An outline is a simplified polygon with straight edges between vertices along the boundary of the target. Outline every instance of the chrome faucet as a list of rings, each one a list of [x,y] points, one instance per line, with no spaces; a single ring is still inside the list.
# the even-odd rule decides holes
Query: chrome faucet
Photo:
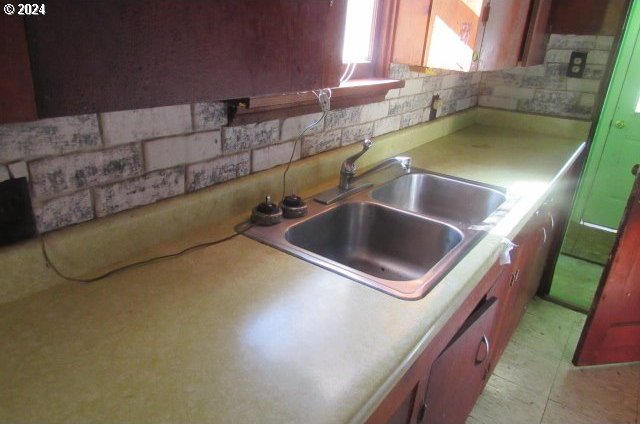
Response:
[[[340,182],[339,187],[344,190],[349,190],[351,187],[351,183],[352,179],[356,177],[356,167],[355,163],[357,159],[361,157],[373,144],[370,139],[365,139],[363,142],[363,147],[361,151],[347,158],[342,164],[340,172]]]

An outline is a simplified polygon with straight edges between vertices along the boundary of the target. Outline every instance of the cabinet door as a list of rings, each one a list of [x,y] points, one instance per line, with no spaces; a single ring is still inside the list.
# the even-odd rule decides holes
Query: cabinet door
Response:
[[[513,308],[517,293],[517,287],[515,283],[517,269],[515,265],[517,260],[518,247],[512,253],[512,265],[504,270],[500,275],[492,288],[487,295],[489,298],[494,297],[500,300],[499,302],[493,339],[494,340],[489,367],[491,372],[492,371],[507,345],[512,332],[517,326],[519,316],[513,313]]]
[[[474,71],[477,66],[474,53],[478,50],[482,39],[483,25],[482,19],[486,0],[433,0],[429,22],[424,66],[435,68],[463,71]]]
[[[426,39],[431,7],[431,0],[399,0],[398,5],[395,31],[393,45],[392,62],[418,66],[422,66],[425,50],[425,43]]]
[[[478,70],[485,71],[509,68],[517,65],[525,32],[529,10],[530,0],[491,0],[489,7],[489,13],[484,32],[479,60]]]
[[[498,303],[497,299],[492,298],[483,302],[471,315],[444,351],[432,365],[425,398],[425,408],[420,421],[431,424],[463,424],[482,390],[489,373],[489,360],[491,353],[491,335],[493,330]]]

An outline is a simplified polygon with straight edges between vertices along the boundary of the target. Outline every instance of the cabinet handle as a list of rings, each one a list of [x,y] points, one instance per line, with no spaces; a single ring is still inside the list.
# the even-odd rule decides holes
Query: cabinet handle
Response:
[[[478,354],[480,351],[480,346],[484,344],[486,347],[485,354],[481,360],[478,360],[478,355],[476,355],[475,363],[478,364],[482,363],[489,357],[490,351],[490,344],[489,340],[486,335],[483,335],[481,339],[480,344],[478,348]]]
[[[510,281],[509,286],[512,287],[514,286],[518,279],[520,270],[518,268],[512,275]]]

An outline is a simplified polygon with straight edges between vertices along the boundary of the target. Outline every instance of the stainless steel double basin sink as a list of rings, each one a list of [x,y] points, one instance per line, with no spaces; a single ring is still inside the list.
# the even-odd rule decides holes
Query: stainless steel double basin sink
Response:
[[[356,281],[403,299],[418,299],[426,295],[487,231],[492,215],[504,213],[505,193],[500,188],[433,173],[414,168],[385,182],[364,183],[367,188],[330,205],[309,200],[309,212],[305,218],[284,221],[274,226],[251,228],[245,233],[250,237]]]

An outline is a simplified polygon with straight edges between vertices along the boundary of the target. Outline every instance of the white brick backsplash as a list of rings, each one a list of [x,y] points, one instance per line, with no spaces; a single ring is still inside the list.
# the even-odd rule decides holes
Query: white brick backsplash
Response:
[[[536,77],[542,77],[546,75],[546,68],[544,64],[540,64],[540,65],[525,67],[525,76]]]
[[[609,51],[599,50],[593,50],[588,53],[587,58],[587,62],[586,60],[587,65],[606,65],[608,61],[609,55]]]
[[[325,121],[325,129],[327,130],[345,127],[346,126],[357,124],[360,122],[360,117],[362,109],[362,106],[356,106],[343,109],[332,110],[328,112]]]
[[[596,42],[595,49],[601,50],[605,50],[609,51],[612,49],[614,41],[614,37],[612,36],[597,36]]]
[[[19,178],[26,177],[29,181],[29,174],[27,164],[23,161],[18,161],[20,162],[15,162],[8,165],[9,172],[12,178]]]
[[[533,98],[535,92],[535,88],[524,88],[510,87],[498,86],[493,88],[493,96],[502,97],[509,97],[517,99],[529,99]]]
[[[233,179],[249,174],[250,170],[250,152],[241,152],[242,153],[217,158],[211,161],[191,165],[187,167],[187,187],[188,191],[192,191]]]
[[[170,137],[144,142],[145,164],[147,171],[169,168],[179,165],[204,161],[215,157],[221,155],[221,139],[220,131],[207,131],[189,135]]]
[[[369,138],[373,136],[373,122],[368,123],[342,129],[342,145],[346,145],[354,143]]]
[[[405,128],[411,126],[416,125],[423,122],[424,114],[424,110],[420,109],[420,110],[413,111],[402,115],[400,126],[401,128]]]
[[[0,165],[0,182],[8,180],[10,177],[9,172],[7,167],[3,165]]]
[[[96,115],[81,115],[79,116],[45,119],[32,122],[0,125],[0,162],[8,162],[20,159],[32,159],[50,155],[57,155],[96,148],[101,144],[97,119]]]
[[[568,63],[571,55],[571,50],[557,50],[553,49],[551,50],[547,50],[544,61],[547,63]]]
[[[326,131],[320,134],[304,137],[302,145],[302,152],[301,150],[302,157],[306,157],[329,150],[340,147],[342,131],[341,129],[336,129],[334,130]]]
[[[36,223],[38,230],[42,233],[70,225],[90,220],[94,218],[94,214],[89,190],[83,190],[69,195],[55,198],[46,202],[34,202],[33,206]]]
[[[282,124],[281,135],[281,140],[284,141],[295,139],[299,137],[306,127],[316,122],[322,117],[322,112],[299,116],[291,117],[284,120]],[[324,126],[324,118],[316,125],[308,129],[305,134],[306,135],[316,134],[323,131]]]
[[[237,152],[276,143],[279,141],[279,130],[280,122],[277,120],[265,121],[265,122],[233,127],[224,127],[222,131],[223,146],[223,152],[228,153],[233,152]]]
[[[159,200],[183,194],[185,190],[185,180],[183,166],[171,169],[166,169],[146,174],[142,176],[108,185],[99,187],[94,189],[95,205],[96,215],[100,217],[104,216],[139,206],[153,203]]]
[[[567,78],[567,91],[576,91],[590,93],[597,93],[599,89],[600,84],[599,80],[586,79],[578,78]]]
[[[399,97],[400,93],[400,89],[392,89],[388,91],[385,97],[385,99],[391,99]]]
[[[194,130],[220,129],[222,126],[227,125],[226,104],[219,102],[215,102],[211,103],[197,103],[193,105],[193,120]]]
[[[475,72],[471,73],[471,84],[478,84],[481,80],[482,72]]]
[[[105,144],[110,146],[159,137],[186,133],[192,131],[191,116],[191,109],[189,105],[172,106],[103,113],[100,116]]]
[[[373,135],[374,137],[394,131],[400,130],[401,115],[391,116],[374,122],[374,128]]]
[[[142,161],[140,148],[139,144],[131,144],[110,149],[93,152],[72,154],[44,159],[29,163],[33,191],[36,196],[52,195],[76,190],[90,186],[95,186],[139,175],[142,171]]]
[[[281,164],[287,163],[290,159],[293,151],[293,161],[300,159],[300,142],[291,141],[286,143],[268,146],[264,148],[256,149],[252,150],[252,172],[256,172],[274,167]]]
[[[479,106],[497,108],[511,110],[516,110],[518,102],[517,99],[504,97],[499,97],[483,95],[478,97],[478,102]]]
[[[418,94],[424,91],[423,90],[424,78],[418,78],[414,79],[409,79],[405,80],[405,85],[400,91],[400,96],[405,96]]]
[[[596,48],[596,41],[597,37],[594,35],[575,35],[555,34],[551,34],[548,42],[547,49],[556,49],[579,50],[590,50]]]
[[[363,123],[377,120],[388,116],[389,110],[389,102],[387,101],[380,102],[364,105],[361,112],[360,121]]]

